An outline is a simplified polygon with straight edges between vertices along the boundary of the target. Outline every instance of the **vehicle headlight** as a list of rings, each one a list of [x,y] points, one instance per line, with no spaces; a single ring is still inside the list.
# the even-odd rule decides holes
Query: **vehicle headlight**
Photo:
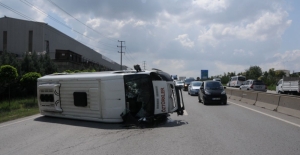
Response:
[[[226,94],[225,90],[224,90],[220,93],[222,94]]]
[[[205,91],[205,94],[210,95],[210,91],[209,93],[206,89]]]

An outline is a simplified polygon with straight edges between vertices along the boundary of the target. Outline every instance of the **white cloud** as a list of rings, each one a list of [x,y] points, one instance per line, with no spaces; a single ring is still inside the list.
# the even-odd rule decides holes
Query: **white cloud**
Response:
[[[265,70],[267,70],[271,68],[275,68],[275,70],[281,69],[285,69],[293,71],[295,71],[299,72],[300,70],[300,50],[294,50],[290,51],[286,51],[282,53],[276,53],[270,58],[272,59],[267,60],[267,63],[263,63],[262,65]]]
[[[205,30],[198,36],[198,40],[203,43],[207,43],[213,47],[217,46],[220,41],[225,40],[242,39],[252,41],[264,41],[275,38],[280,38],[286,29],[290,26],[292,21],[287,19],[288,14],[284,11],[279,11],[275,12],[265,12],[258,18],[254,21],[248,21],[246,25],[242,22],[235,24],[212,24],[209,28]]]
[[[100,26],[101,21],[99,20],[101,19],[94,18],[93,19],[89,19],[86,23],[88,24],[86,25],[89,25],[94,29]]]
[[[219,61],[216,61],[212,63],[216,66],[215,72],[214,70],[215,75],[214,73],[215,76],[217,72],[218,73],[223,75],[224,71],[225,73],[230,72],[235,72],[236,74],[240,72],[244,72],[246,68],[250,66],[241,65],[237,64],[230,64]]]
[[[137,63],[148,62],[147,68],[160,68],[171,74],[180,74],[188,76],[199,76],[199,67],[210,69],[210,75],[224,74],[223,72],[243,71],[251,65],[257,65],[267,70],[271,68],[278,68],[299,69],[299,50],[294,50],[300,37],[297,33],[290,32],[299,27],[297,14],[289,9],[289,4],[281,0],[264,1],[258,0],[245,1],[235,0],[212,0],[170,1],[143,0],[132,2],[118,2],[107,0],[92,2],[80,2],[74,3],[68,0],[64,1],[53,1],[64,10],[98,32],[93,31],[47,1],[35,0],[32,3],[53,17],[69,26],[73,31],[63,25],[56,22],[24,4],[5,0],[0,1],[36,20],[44,22],[78,40],[91,48],[95,49],[111,59],[119,62],[120,56],[117,52],[118,39],[126,41],[126,48],[132,49],[123,58],[129,57],[132,63],[125,59],[124,64],[130,66]],[[5,15],[15,18],[22,18],[8,9],[3,8],[0,13],[0,17]],[[88,36],[84,37],[76,31]],[[294,40],[283,40],[292,38]],[[132,5],[123,5],[128,3]]]
[[[289,61],[299,61],[300,64],[300,50],[294,50],[292,51],[286,51],[283,53],[275,53],[273,57],[280,59],[278,60]]]
[[[147,24],[143,21],[139,20],[140,21],[136,21],[134,25],[137,26],[143,26]]]
[[[194,0],[192,3],[192,5],[195,5],[202,9],[207,11],[209,12],[218,13],[216,12],[221,12],[227,8],[228,7],[228,3],[227,0]]]
[[[233,54],[233,55],[237,55],[241,56],[239,55],[248,56],[246,55],[250,56],[253,56],[253,52],[251,51],[246,51],[243,49],[234,49]]]
[[[183,46],[191,48],[194,47],[194,42],[190,40],[188,34],[181,34],[183,35],[178,35],[178,37],[174,39],[180,42]]]

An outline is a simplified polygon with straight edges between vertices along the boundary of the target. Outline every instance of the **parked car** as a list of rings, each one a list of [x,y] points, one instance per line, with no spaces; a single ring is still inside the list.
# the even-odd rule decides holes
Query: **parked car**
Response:
[[[196,81],[195,80],[194,78],[187,78],[189,79],[185,79],[184,82],[183,90],[186,91],[188,90],[188,87],[192,81]]]
[[[218,81],[204,81],[200,87],[200,89],[198,95],[198,101],[203,103],[205,105],[212,103],[216,103],[226,105],[227,103],[227,96],[225,91],[226,87],[223,87],[221,83]]]
[[[193,95],[198,95],[199,90],[202,83],[202,81],[192,81],[188,87],[188,94],[192,96]]]
[[[175,81],[175,86],[178,86],[182,88],[184,84],[184,82],[182,81]]]
[[[261,91],[265,92],[267,91],[267,87],[264,83],[264,82],[260,80],[256,80],[250,79],[248,80],[247,80],[240,86],[240,90],[246,90]]]

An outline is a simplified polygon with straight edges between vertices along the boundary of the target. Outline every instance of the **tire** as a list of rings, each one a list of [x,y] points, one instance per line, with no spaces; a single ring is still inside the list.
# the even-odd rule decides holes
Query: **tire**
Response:
[[[207,102],[203,99],[202,101],[203,105],[207,105]]]

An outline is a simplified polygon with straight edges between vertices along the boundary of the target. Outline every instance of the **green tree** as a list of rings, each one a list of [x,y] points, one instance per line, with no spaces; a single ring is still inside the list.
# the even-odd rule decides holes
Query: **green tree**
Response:
[[[278,80],[279,77],[280,79],[285,76],[286,76],[286,73],[284,71],[278,70],[279,71],[275,71],[275,76]]]
[[[3,52],[2,53],[0,57],[0,66],[4,65],[8,65],[9,63],[9,56],[7,52],[5,51]]]
[[[30,55],[29,52],[26,52],[26,53],[21,63],[21,71],[22,69],[21,73],[24,74],[30,72],[32,72],[36,70]]]
[[[36,86],[37,80],[37,79],[41,77],[41,74],[36,72],[31,72],[24,74],[21,79],[20,81],[21,83],[25,88],[30,95],[35,95],[37,90],[37,84]]]
[[[45,74],[52,74],[56,72],[57,70],[57,68],[53,61],[51,60],[49,54],[45,54],[44,56],[43,67],[44,65],[44,70]]]
[[[258,66],[252,66],[247,70],[246,70],[245,74],[247,79],[257,79],[262,76],[262,71],[260,67]]]
[[[16,68],[17,70],[20,66],[20,65],[17,59],[15,54],[9,53],[8,53],[4,51],[0,56],[0,66],[5,65],[10,65]]]
[[[17,69],[12,66],[8,65],[4,65],[0,67],[0,81],[3,86],[6,87],[8,86],[9,88],[9,106],[10,104],[10,84],[14,82],[15,82],[18,76],[18,74]]]
[[[268,76],[268,78],[270,85],[275,84],[276,84],[277,81],[275,76],[275,72],[274,68],[270,68],[272,69],[269,69]]]
[[[42,66],[39,60],[39,57],[35,51],[34,51],[31,56],[32,62],[34,67],[34,71],[33,72],[41,73]]]

